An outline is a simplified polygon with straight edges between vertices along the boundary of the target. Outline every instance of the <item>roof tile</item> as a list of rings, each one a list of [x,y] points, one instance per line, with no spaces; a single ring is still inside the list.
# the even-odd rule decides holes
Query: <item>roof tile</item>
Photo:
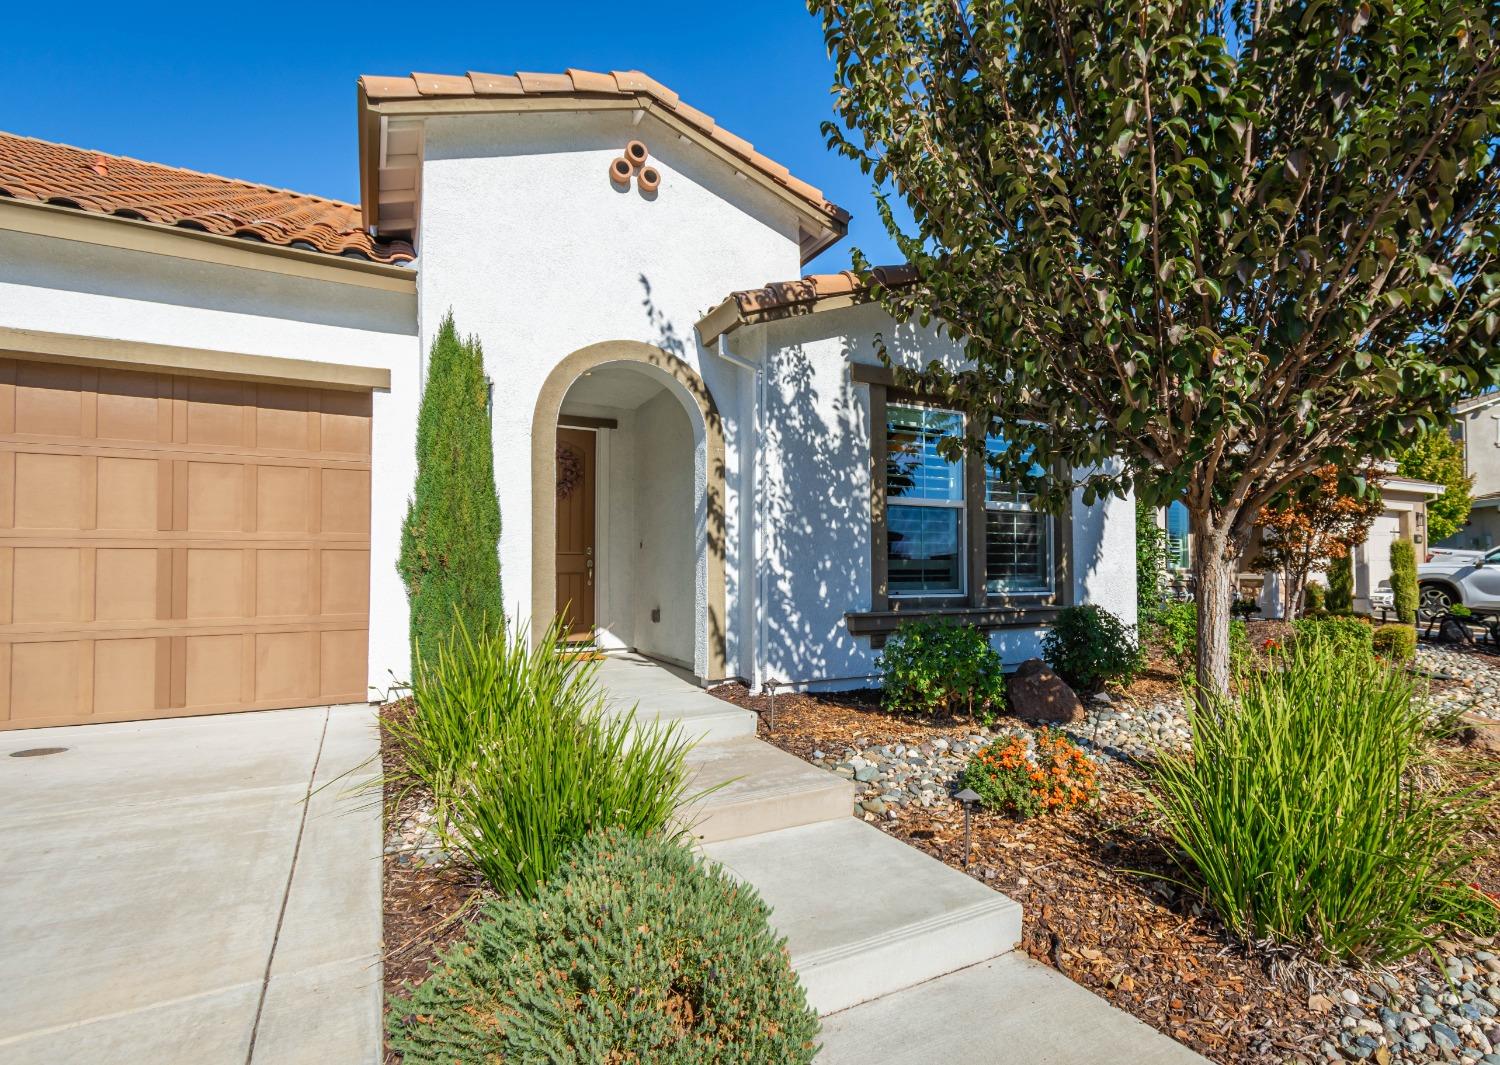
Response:
[[[440,84],[435,75],[413,74],[407,78],[364,76],[359,80],[368,100],[405,99],[426,95],[454,95],[491,96],[577,94],[648,97],[739,158],[749,166],[807,202],[841,230],[851,216],[845,210],[826,200],[819,189],[790,175],[786,168],[755,151],[751,143],[723,129],[707,114],[682,102],[676,93],[640,71],[615,71],[605,74],[570,68],[564,75],[521,72],[514,76],[472,73],[465,78],[443,79]]]
[[[281,246],[306,246],[327,254],[355,256],[383,263],[401,263],[415,258],[407,242],[378,242],[362,228],[360,210],[355,205],[242,181],[0,132],[0,196],[66,206],[88,212],[243,238]]]

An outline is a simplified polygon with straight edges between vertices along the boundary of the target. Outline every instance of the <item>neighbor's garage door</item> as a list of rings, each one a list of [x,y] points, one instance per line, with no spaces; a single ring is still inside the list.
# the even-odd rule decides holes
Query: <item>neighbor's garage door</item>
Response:
[[[365,699],[368,613],[371,398],[368,394],[0,358],[0,729],[282,707]]]

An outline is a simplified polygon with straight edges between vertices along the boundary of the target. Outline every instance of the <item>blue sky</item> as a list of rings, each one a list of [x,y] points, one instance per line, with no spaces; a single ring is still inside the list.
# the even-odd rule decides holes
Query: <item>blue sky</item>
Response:
[[[854,214],[850,237],[807,266],[809,273],[846,268],[851,244],[860,246],[877,264],[898,258],[876,215],[867,180],[857,167],[827,151],[818,125],[831,115],[829,89],[832,78],[818,23],[797,0],[762,0],[750,5],[696,2],[530,3],[500,0],[482,5],[365,3],[335,8],[310,4],[87,5],[58,10],[47,4],[22,4],[8,13],[0,55],[10,88],[0,113],[0,129],[353,201],[357,199],[355,83],[359,74],[495,72],[632,69],[644,70]]]

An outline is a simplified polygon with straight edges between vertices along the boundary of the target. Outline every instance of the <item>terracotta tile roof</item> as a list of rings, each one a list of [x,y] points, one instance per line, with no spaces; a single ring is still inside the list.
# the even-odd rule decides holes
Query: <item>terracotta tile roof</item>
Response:
[[[867,280],[852,271],[843,271],[838,273],[810,275],[795,280],[769,283],[761,288],[731,292],[730,296],[742,314],[752,314],[812,303],[837,296],[858,296],[866,294],[869,286]],[[915,272],[909,265],[873,267],[871,274],[876,282],[885,287],[897,287],[915,280]]]
[[[92,213],[137,219],[172,226],[387,263],[404,263],[414,257],[410,243],[377,241],[362,228],[360,209],[354,205],[295,192],[0,132],[0,196],[70,207]]]
[[[660,105],[754,168],[814,207],[840,228],[849,222],[849,213],[826,199],[821,190],[792,176],[787,168],[756,151],[750,143],[718,126],[713,118],[682,101],[677,94],[640,71],[591,72],[571,68],[560,75],[519,72],[515,74],[488,74],[473,72],[460,76],[414,73],[407,76],[362,76],[359,83],[366,98],[371,102],[449,97],[513,97],[554,95],[620,97],[646,97]]]
[[[873,267],[868,279],[852,271],[829,274],[808,275],[794,280],[768,283],[760,288],[731,292],[727,298],[702,318],[697,325],[700,338],[705,344],[747,322],[814,312],[819,304],[838,297],[847,297],[851,303],[870,298],[870,278],[881,286],[893,288],[909,284],[915,280],[915,271],[907,264]]]

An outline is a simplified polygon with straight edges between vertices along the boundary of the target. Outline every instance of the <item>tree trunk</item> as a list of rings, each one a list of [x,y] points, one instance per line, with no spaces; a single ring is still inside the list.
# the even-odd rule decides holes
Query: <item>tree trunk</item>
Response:
[[[1230,672],[1229,623],[1230,619],[1232,553],[1228,522],[1215,525],[1208,514],[1189,513],[1194,535],[1193,566],[1197,620],[1196,670],[1198,683],[1222,695],[1228,695]]]

